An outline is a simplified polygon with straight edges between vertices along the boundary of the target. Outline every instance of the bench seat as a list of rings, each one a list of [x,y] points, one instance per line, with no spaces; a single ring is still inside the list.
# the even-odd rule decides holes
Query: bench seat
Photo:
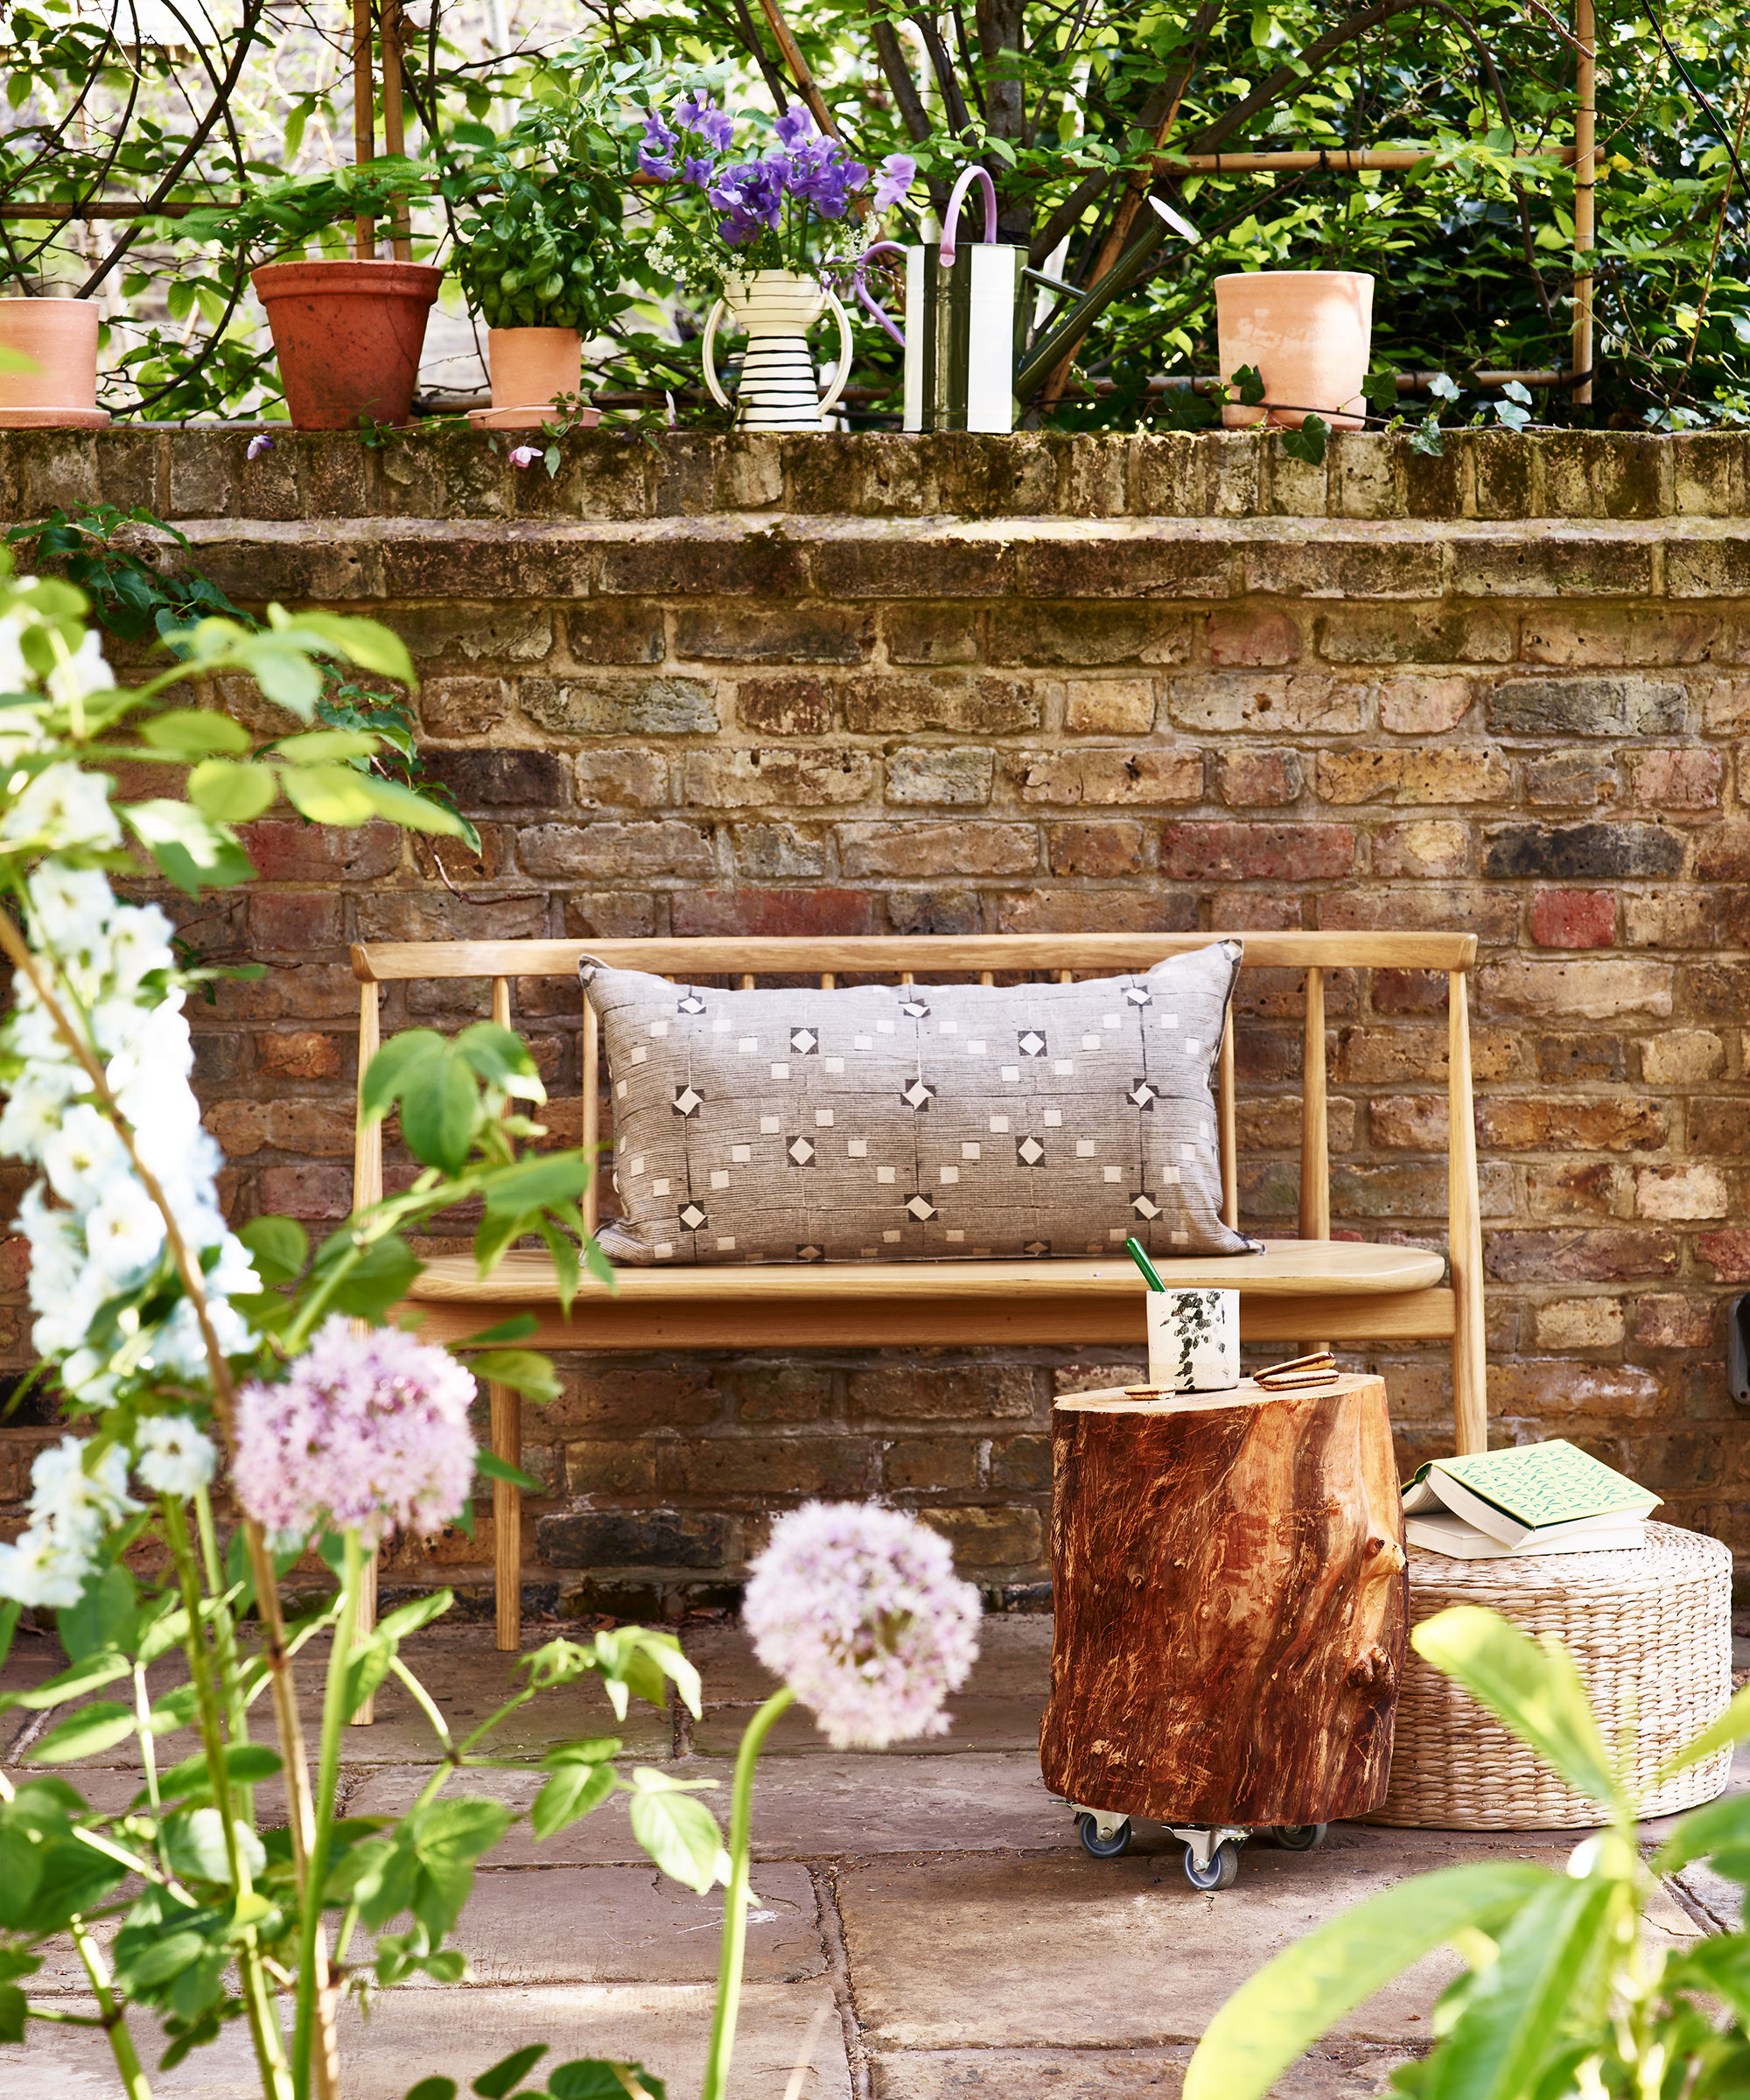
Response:
[[[902,1339],[913,1344],[1133,1345],[1144,1340],[1144,1290],[1128,1257],[927,1263],[701,1266],[617,1269],[614,1289],[585,1276],[566,1320],[558,1312],[556,1273],[545,1253],[509,1252],[483,1281],[472,1256],[442,1256],[428,1264],[409,1296],[425,1315],[421,1332],[432,1340],[458,1341],[522,1310],[538,1322],[530,1346],[549,1348],[646,1348],[668,1347],[873,1347]],[[1342,1242],[1278,1242],[1256,1256],[1156,1259],[1168,1288],[1240,1288],[1243,1339],[1294,1340],[1330,1329],[1354,1340],[1450,1336],[1453,1326],[1453,1292],[1441,1286],[1446,1264],[1440,1254],[1412,1247]]]

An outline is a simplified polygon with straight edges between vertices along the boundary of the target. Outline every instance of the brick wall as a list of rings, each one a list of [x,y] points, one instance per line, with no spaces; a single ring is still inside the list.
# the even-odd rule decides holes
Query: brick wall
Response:
[[[1462,434],[1434,461],[1390,439],[1342,436],[1316,471],[1256,437],[572,440],[555,480],[467,435],[292,439],[248,465],[240,435],[170,431],[0,438],[0,503],[13,519],[78,499],[149,504],[191,536],[200,565],[235,595],[367,610],[400,630],[422,665],[421,716],[433,764],[480,824],[480,864],[379,829],[338,837],[277,818],[252,827],[260,884],[182,915],[209,953],[266,961],[270,974],[197,1011],[201,1083],[240,1209],[332,1218],[348,1200],[355,993],[344,943],[368,937],[1074,928],[1469,928],[1483,942],[1475,1026],[1494,1407],[1502,1436],[1568,1433],[1660,1489],[1671,1516],[1750,1551],[1750,1466],[1722,1374],[1724,1301],[1748,1283],[1750,825],[1738,745],[1750,715],[1750,446],[1743,438]],[[1050,1395],[1098,1367],[1054,1353],[570,1359],[564,1399],[530,1419],[528,1465],[550,1488],[528,1512],[532,1582],[570,1607],[720,1595],[774,1509],[802,1494],[882,1494],[934,1513],[975,1578],[1019,1594],[1040,1578]],[[1332,984],[1333,1203],[1347,1233],[1438,1238],[1445,1183],[1443,984],[1382,972]],[[1250,990],[1239,1032],[1247,1216],[1266,1232],[1292,1231],[1298,1101],[1298,987],[1265,981]],[[525,985],[518,1006],[556,1099],[555,1127],[576,1130],[576,1006],[569,987]],[[1448,1371],[1439,1350],[1384,1358],[1407,1458],[1446,1435]],[[443,1564],[472,1581],[491,1529],[401,1558],[402,1580]],[[466,993],[392,993],[385,1027],[472,1012]],[[3,1496],[43,1431],[0,1432]],[[22,1362],[17,1262],[0,1318]]]

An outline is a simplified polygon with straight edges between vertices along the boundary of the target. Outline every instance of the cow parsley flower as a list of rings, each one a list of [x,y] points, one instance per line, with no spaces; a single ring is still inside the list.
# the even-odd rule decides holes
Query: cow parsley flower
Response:
[[[976,1590],[954,1576],[950,1550],[942,1537],[906,1515],[872,1505],[811,1503],[780,1519],[750,1573],[743,1614],[760,1660],[810,1707],[835,1748],[881,1747],[892,1742],[947,1732],[944,1698],[964,1682],[977,1652],[976,1632],[980,1609]]]
[[[212,1480],[216,1464],[216,1450],[212,1441],[187,1417],[152,1416],[141,1420],[135,1433],[136,1470],[141,1480],[153,1491],[185,1500]]]
[[[476,1390],[473,1376],[444,1351],[391,1328],[354,1337],[348,1320],[337,1314],[326,1321],[282,1384],[251,1382],[239,1396],[234,1478],[238,1498],[249,1514],[280,1536],[304,1536],[317,1527],[358,1530],[373,1547],[392,1528],[432,1532],[458,1511],[472,1481],[475,1446],[466,1418]]]

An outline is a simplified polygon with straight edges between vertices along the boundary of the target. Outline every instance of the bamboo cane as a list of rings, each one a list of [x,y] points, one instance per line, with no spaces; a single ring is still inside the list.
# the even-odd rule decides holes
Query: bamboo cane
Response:
[[[1573,222],[1575,256],[1590,256],[1595,242],[1595,201],[1596,33],[1593,0],[1575,0],[1576,62],[1575,177]],[[1578,267],[1573,280],[1572,363],[1578,382],[1572,397],[1575,405],[1590,405],[1594,396],[1591,379],[1593,360],[1593,281],[1589,264],[1583,275]]]
[[[364,166],[375,158],[372,38],[371,0],[353,0],[354,125],[355,164]],[[375,247],[375,221],[373,216],[360,214],[354,222],[354,253],[357,260],[371,259]]]
[[[388,157],[401,158],[405,150],[402,88],[402,23],[401,0],[380,0],[384,149]],[[406,198],[393,199],[392,229],[392,254],[396,260],[411,260],[410,219]]]

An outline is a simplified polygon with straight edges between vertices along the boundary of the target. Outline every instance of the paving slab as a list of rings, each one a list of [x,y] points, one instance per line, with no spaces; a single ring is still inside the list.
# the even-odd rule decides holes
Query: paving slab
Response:
[[[350,2007],[341,2022],[342,2087],[346,2100],[400,2100],[420,2078],[441,2073],[455,2078],[464,2092],[484,2068],[521,2045],[542,2040],[551,2048],[548,2066],[590,2054],[639,2062],[666,2083],[670,2100],[692,2100],[701,2090],[715,1988],[701,1984],[398,1990],[377,1997],[368,2024]],[[820,1984],[755,1984],[744,1992],[733,2073],[738,2088],[777,2100],[812,2034],[801,2100],[851,2100],[851,2083],[841,2025],[831,1992]],[[117,2087],[108,2045],[88,2030],[33,2027],[26,2046],[0,2053],[0,2100],[115,2100]],[[196,2052],[171,2074],[155,2069],[162,2051],[156,2023],[135,2015],[130,2024],[156,2100],[259,2100],[259,2082],[242,2023],[230,2023],[218,2043]]]
[[[860,2017],[872,2049],[1157,2045],[1195,2039],[1236,1985],[1284,1946],[1359,1900],[1436,1866],[1475,1858],[1530,1858],[1559,1871],[1572,1847],[1434,1832],[1396,1832],[1339,1826],[1322,1852],[1298,1855],[1249,1846],[1235,1887],[1202,1895],[1184,1880],[1179,1847],[1156,1825],[1130,1856],[1105,1863],[1065,1854],[984,1855],[854,1863],[837,1872],[837,1895]],[[1459,1964],[1445,1950],[1417,1964],[1335,2030],[1342,2041],[1390,2041],[1413,2035]],[[1669,1944],[1696,1937],[1697,1925],[1662,1892],[1656,1900],[1648,1930]]]
[[[873,2100],[1176,2100],[1194,2046],[1187,2043],[1154,2049],[1024,2050],[1006,2049],[904,2053],[873,2057],[871,2064]],[[1391,2067],[1418,2052],[1413,2046],[1358,2043],[1320,2046],[1272,2088],[1276,2100],[1367,2100],[1388,2090]]]
[[[1068,1811],[1054,1804],[1043,1784],[1034,1751],[943,1757],[842,1754],[761,1762],[753,1792],[754,1857],[766,1860],[942,1851],[1032,1851],[1060,1849],[1075,1843]],[[517,1825],[490,1858],[495,1866],[637,1863],[646,1857],[630,1833],[627,1796],[620,1794],[555,1838],[539,1843],[526,1825]],[[349,1815],[399,1815],[411,1804],[425,1777],[417,1768],[402,1768],[365,1773],[346,1800]],[[481,1795],[527,1810],[545,1776],[535,1772],[472,1769],[452,1782],[451,1790]],[[716,1780],[717,1789],[699,1796],[724,1822],[733,1766],[725,1759],[689,1758],[666,1768],[677,1778]]]
[[[1053,1621],[1048,1615],[1020,1614],[985,1616],[978,1628],[979,1654],[962,1697],[1036,1699],[1041,1712],[1048,1693]],[[758,1704],[777,1689],[778,1682],[755,1658],[748,1635],[738,1620],[686,1625],[682,1630],[682,1647],[702,1675],[705,1706]]]
[[[946,1708],[950,1725],[947,1734],[897,1743],[884,1750],[863,1754],[872,1756],[956,1756],[970,1753],[1028,1752],[1037,1760],[1042,1704],[1028,1698],[987,1698],[962,1693],[951,1696]],[[764,1755],[771,1757],[839,1755],[807,1709],[794,1705],[781,1714],[767,1736]],[[732,1759],[752,1708],[706,1706],[703,1718],[690,1724],[691,1746],[696,1753],[709,1757]]]

